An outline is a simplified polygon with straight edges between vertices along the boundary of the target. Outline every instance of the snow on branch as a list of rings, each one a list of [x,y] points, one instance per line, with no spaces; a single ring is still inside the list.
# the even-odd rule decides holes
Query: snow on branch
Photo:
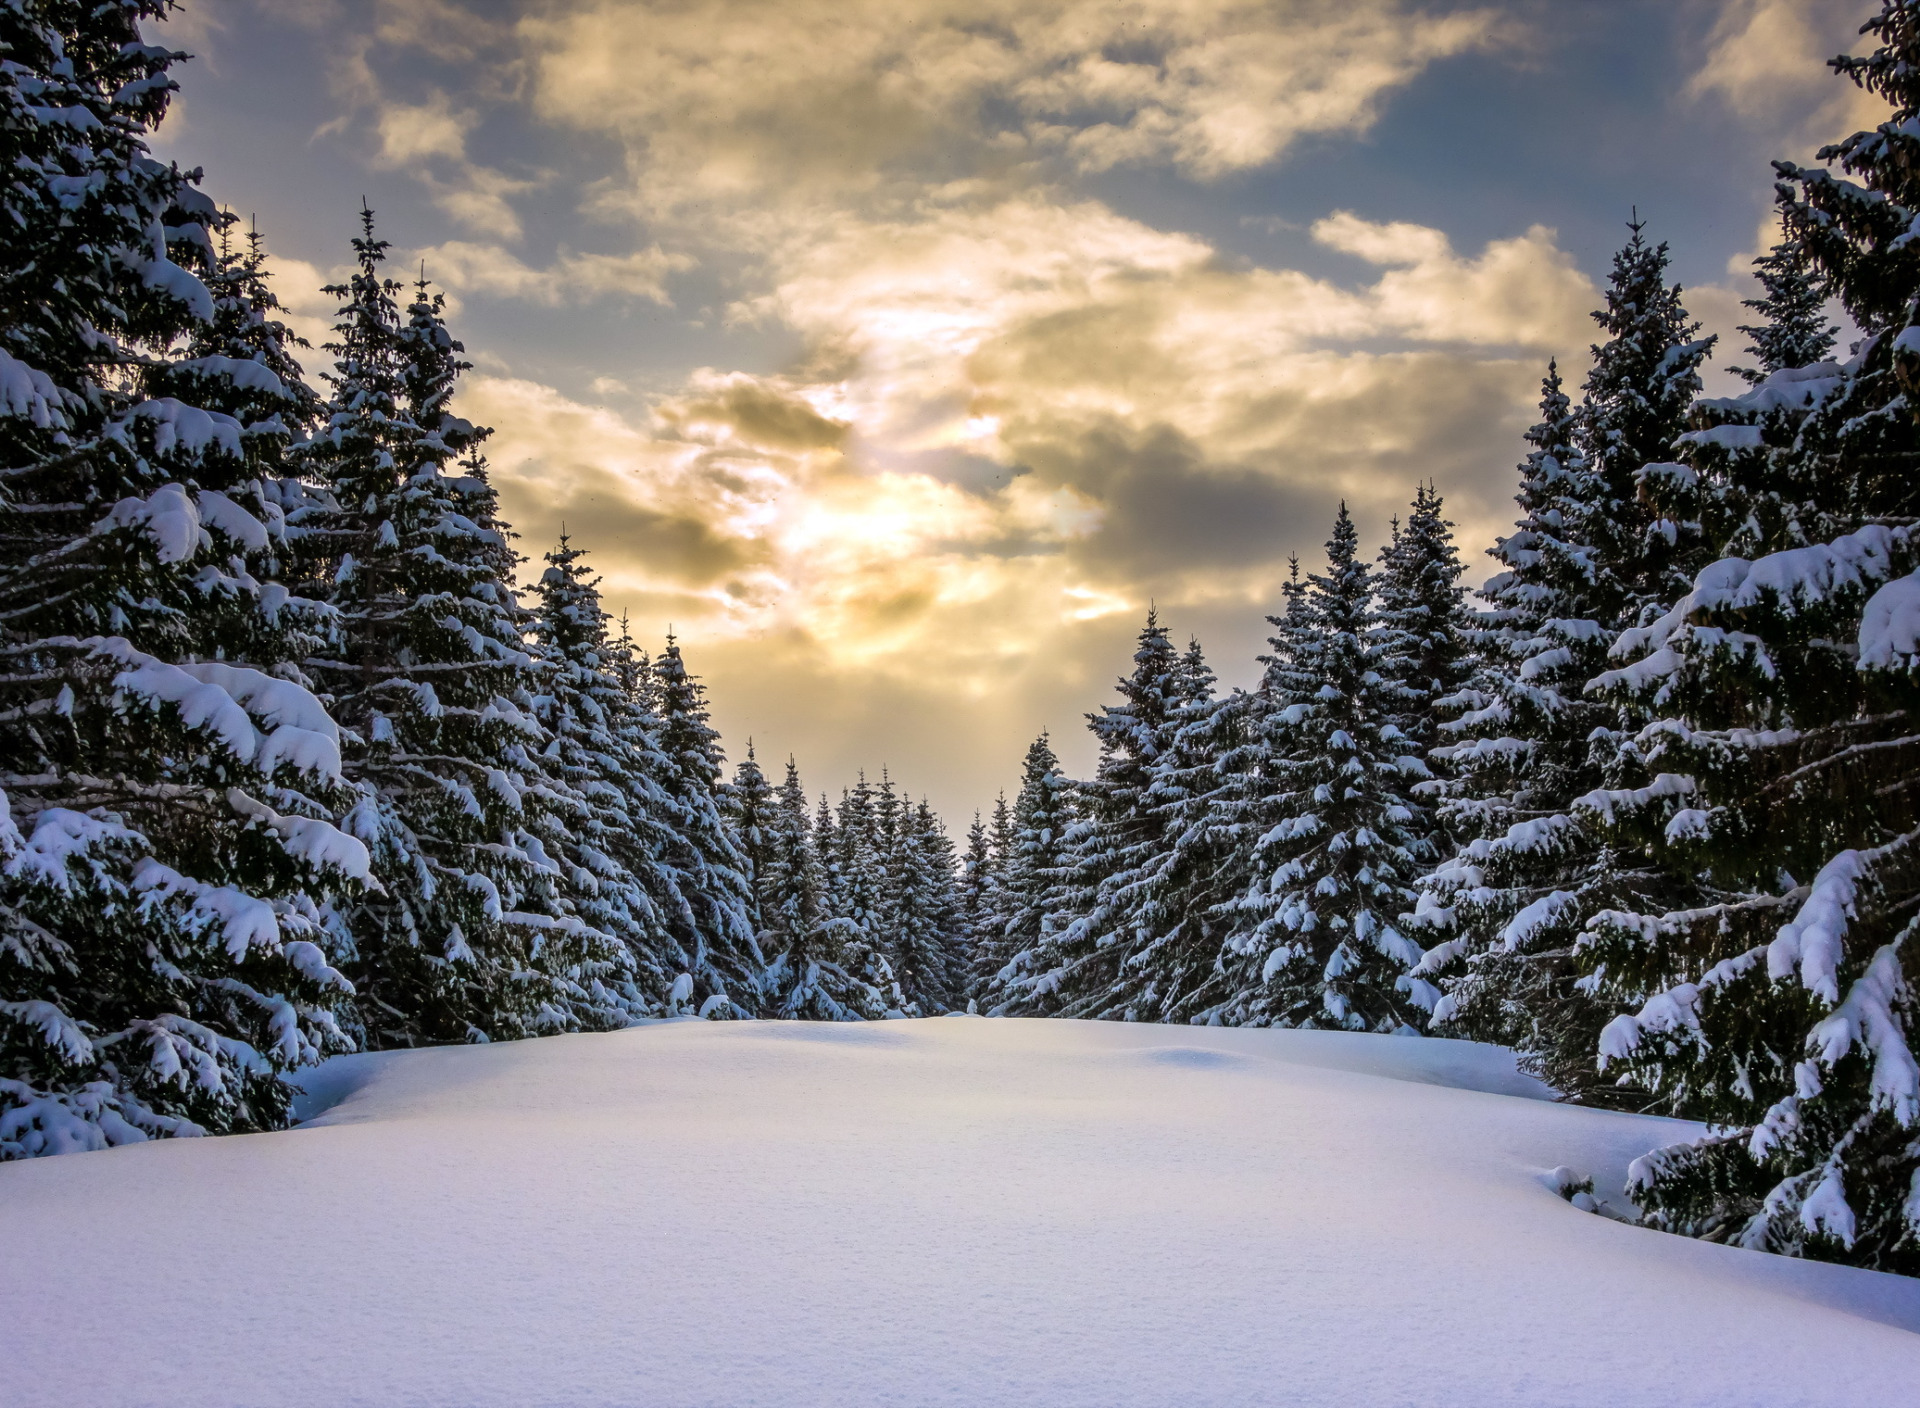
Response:
[[[1913,670],[1920,662],[1920,571],[1882,586],[1866,603],[1858,635],[1859,649],[1858,667],[1863,670]]]
[[[155,706],[173,704],[187,727],[213,735],[237,759],[269,774],[282,765],[335,782],[342,780],[339,729],[318,699],[301,685],[250,668],[217,662],[168,663],[139,651],[121,637],[86,641],[95,656],[121,662],[128,666],[113,681],[122,700],[136,696]],[[272,732],[263,732],[255,727],[256,718]]]

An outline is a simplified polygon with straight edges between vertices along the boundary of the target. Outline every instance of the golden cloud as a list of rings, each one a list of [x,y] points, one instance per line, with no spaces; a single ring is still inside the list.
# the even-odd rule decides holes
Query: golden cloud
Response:
[[[1153,591],[1165,601],[1264,600],[1287,551],[1316,543],[1337,496],[1381,521],[1429,474],[1462,487],[1459,504],[1477,535],[1503,515],[1506,469],[1546,352],[1579,347],[1597,292],[1540,228],[1462,256],[1439,231],[1332,216],[1317,236],[1379,268],[1375,282],[1352,289],[1290,271],[1227,268],[1201,240],[1158,232],[1099,207],[1020,199],[985,210],[925,209],[909,222],[844,222],[834,238],[796,247],[754,315],[778,318],[824,350],[784,377],[704,370],[656,404],[646,425],[523,379],[475,377],[464,412],[499,426],[492,454],[511,516],[539,547],[567,521],[621,597],[672,609],[682,630],[730,640],[780,631],[853,668],[976,688],[1013,658],[1043,657],[1086,621],[1139,608]]]
[[[1137,163],[1169,163],[1202,179],[1266,164],[1303,135],[1363,130],[1374,120],[1381,98],[1439,59],[1501,43],[1506,31],[1491,8],[1436,14],[1396,0],[1121,0],[700,0],[668,4],[588,0],[552,7],[522,20],[536,110],[550,121],[621,135],[632,147],[639,202],[651,209],[751,201],[760,208],[771,191],[885,194],[902,172],[918,187],[928,165],[994,177],[1035,159],[1058,158],[1080,171]]]

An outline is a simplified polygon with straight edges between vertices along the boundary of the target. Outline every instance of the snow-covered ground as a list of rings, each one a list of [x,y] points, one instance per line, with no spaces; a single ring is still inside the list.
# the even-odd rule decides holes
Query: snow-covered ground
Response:
[[[1617,1189],[1628,1160],[1686,1127],[1553,1105],[1495,1049],[1409,1038],[948,1018],[858,1025],[668,1022],[612,1034],[340,1059],[316,1075],[311,1123],[284,1134],[162,1143],[0,1166],[0,1399],[10,1406],[707,1405],[1157,1405],[1443,1405],[1454,1407],[1908,1404],[1920,1383],[1920,1282],[1668,1238],[1576,1210],[1552,1191],[1549,1170],[1566,1163]]]

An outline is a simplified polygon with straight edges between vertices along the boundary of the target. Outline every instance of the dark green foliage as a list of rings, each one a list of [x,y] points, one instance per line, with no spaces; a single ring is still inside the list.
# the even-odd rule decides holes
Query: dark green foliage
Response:
[[[219,345],[231,313],[213,239],[223,220],[190,175],[152,160],[145,143],[170,103],[174,52],[143,42],[138,27],[165,9],[146,0],[25,0],[0,8],[0,153],[9,176],[0,197],[0,648],[0,1158],[100,1147],[165,1134],[277,1128],[287,1120],[291,1070],[348,1044],[336,1015],[350,989],[332,965],[336,938],[328,903],[365,879],[365,849],[330,823],[349,803],[333,723],[287,663],[325,629],[321,614],[270,578],[286,539],[269,481],[277,439],[233,417],[250,409],[241,385],[274,380],[247,349],[196,376],[179,355]],[[300,399],[283,382],[267,400],[286,406]]]

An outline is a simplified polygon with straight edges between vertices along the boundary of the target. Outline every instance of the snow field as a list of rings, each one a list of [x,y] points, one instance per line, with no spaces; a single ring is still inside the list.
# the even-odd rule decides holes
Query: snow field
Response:
[[[471,1408],[543,1405],[1046,1405],[1277,1405],[1669,1408],[1907,1402],[1920,1378],[1920,1281],[1709,1246],[1577,1211],[1552,1191],[1556,1165],[1592,1174],[1603,1198],[1622,1184],[1629,1161],[1688,1127],[1548,1103],[1502,1050],[1446,1041],[1310,1032],[942,1018],[865,1024],[661,1022],[610,1034],[335,1059],[311,1081],[316,1119],[286,1134],[162,1142],[0,1166],[0,1305],[8,1405],[445,1405]]]

